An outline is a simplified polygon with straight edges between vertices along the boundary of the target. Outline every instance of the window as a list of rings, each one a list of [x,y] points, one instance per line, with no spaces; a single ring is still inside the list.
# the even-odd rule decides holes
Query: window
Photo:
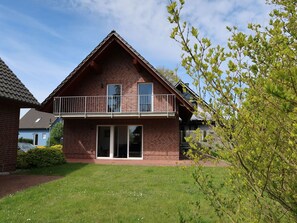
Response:
[[[117,84],[110,84],[108,85],[107,86],[107,95],[108,93],[107,102],[107,112],[121,112],[121,85]]]
[[[152,101],[153,89],[153,84],[151,83],[139,83],[138,86],[138,91],[139,103],[138,101],[139,107],[139,111],[142,112],[149,112],[153,111]]]

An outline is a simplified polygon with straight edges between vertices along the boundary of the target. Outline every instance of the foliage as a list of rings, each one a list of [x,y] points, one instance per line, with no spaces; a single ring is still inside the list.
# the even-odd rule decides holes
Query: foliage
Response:
[[[54,147],[45,148],[39,149],[41,148],[37,148],[27,151],[29,152],[24,152],[18,151],[17,162],[17,168],[23,169],[27,168],[44,167],[55,165],[57,165],[65,163],[65,158],[61,149],[62,148],[57,148],[57,146],[52,146]]]
[[[30,143],[33,144],[33,139],[25,138],[22,137],[18,139],[18,142]]]
[[[57,122],[59,123],[56,123],[50,131],[50,135],[49,139],[47,143],[50,146],[60,144],[61,144],[61,140],[63,136],[63,123],[61,122]]]
[[[160,67],[156,69],[158,70],[157,71],[164,77],[172,84],[175,85],[179,80],[179,78],[175,70],[171,70],[164,67]]]
[[[216,145],[216,152],[219,158],[230,162],[229,175],[222,186],[218,187],[212,184],[212,177],[198,170],[194,175],[197,184],[206,194],[219,217],[228,217],[231,222],[264,222],[297,221],[297,180],[297,151],[297,53],[297,29],[296,0],[285,1],[271,0],[270,3],[275,5],[276,9],[271,12],[271,17],[269,26],[263,28],[259,25],[249,24],[248,27],[252,34],[246,34],[238,31],[236,27],[228,28],[231,35],[226,48],[212,45],[210,39],[201,36],[198,29],[181,20],[181,13],[185,2],[181,0],[179,2],[173,1],[168,5],[169,20],[174,26],[172,30],[171,37],[179,43],[183,51],[182,58],[182,65],[193,79],[193,83],[198,89],[199,96],[203,99],[210,98],[210,108],[205,108],[207,112],[211,113],[216,125],[214,129],[221,142]],[[196,150],[195,139],[188,138],[191,145]],[[231,191],[231,196],[220,192],[226,188]],[[202,148],[202,153],[209,153],[209,148]],[[193,159],[199,159],[195,155]]]
[[[26,190],[0,199],[0,222],[40,222],[44,223],[49,222],[165,222],[178,222],[179,212],[184,214],[180,219],[186,222],[191,222],[191,213],[195,207],[192,203],[199,199],[201,206],[199,213],[202,215],[201,222],[218,222],[218,219],[201,192],[197,187],[193,187],[194,181],[191,175],[193,168],[168,167],[104,165],[87,164],[77,163],[71,163],[62,165],[44,168],[36,168],[28,170],[24,173],[32,174],[51,175],[60,175],[64,176],[63,178],[44,184]],[[215,175],[214,183],[219,184],[226,175],[225,168],[208,167],[204,168],[205,173],[211,174]]]
[[[54,145],[49,148],[54,149],[62,150],[63,149],[63,145],[59,144],[55,144],[57,145]]]
[[[36,148],[40,149],[44,149],[48,147],[44,146],[36,146]]]
[[[26,158],[27,157],[27,153],[21,150],[18,150],[17,153],[17,162],[16,167],[19,169],[25,169],[29,167],[29,165]]]

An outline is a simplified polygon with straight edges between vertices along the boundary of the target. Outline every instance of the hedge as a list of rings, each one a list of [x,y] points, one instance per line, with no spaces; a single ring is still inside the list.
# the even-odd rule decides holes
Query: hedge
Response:
[[[41,167],[45,167],[62,164],[66,162],[66,161],[60,146],[60,148],[54,148],[48,147],[50,148],[37,148],[30,150],[27,152],[18,151],[17,162],[17,168],[28,168]]]
[[[33,139],[25,138],[22,137],[18,139],[18,142],[29,143],[33,144]]]

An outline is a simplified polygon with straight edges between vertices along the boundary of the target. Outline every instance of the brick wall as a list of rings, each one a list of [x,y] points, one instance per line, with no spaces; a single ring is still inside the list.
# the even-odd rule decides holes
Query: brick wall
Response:
[[[143,125],[143,159],[172,159],[177,160],[179,157],[179,122],[177,117],[169,119],[165,117],[158,119],[106,119],[64,119],[64,152],[67,158],[96,158],[96,139],[97,125]],[[88,71],[80,81],[73,87],[68,89],[63,96],[107,96],[107,84],[121,84],[122,88],[122,95],[135,95],[135,98],[123,98],[122,105],[122,112],[129,109],[137,111],[138,101],[136,96],[138,93],[138,83],[153,83],[153,94],[169,94],[170,92],[165,88],[151,75],[143,69],[137,70],[133,63],[133,58],[119,46],[112,46],[105,56],[100,59],[97,63],[101,71]],[[159,105],[164,107],[164,101],[157,99],[154,101],[155,111]],[[104,108],[106,101],[103,101],[104,104],[94,103],[94,106],[99,106]],[[171,102],[172,106],[175,104],[172,100]]]
[[[85,96],[94,95],[106,95],[106,88],[107,84],[122,84],[122,95],[137,95],[137,83],[148,82],[153,83],[154,87],[154,94],[168,94],[169,92],[156,80],[145,70],[138,71],[133,64],[133,59],[128,53],[118,46],[113,47],[107,55],[98,62],[98,64],[101,69],[100,71],[90,71],[84,78],[80,83],[71,93],[71,95],[81,95]],[[101,83],[103,84],[103,88],[101,87]]]
[[[17,145],[18,138],[19,118],[19,107],[15,105],[14,106],[15,102],[8,103],[8,102],[0,100],[0,105],[1,103],[0,110],[0,172],[14,171],[16,167]]]
[[[179,160],[179,122],[177,118],[172,119],[99,119],[64,119],[64,152],[67,158],[83,158],[96,159],[96,143],[97,125],[143,125],[143,159],[157,159],[162,160],[166,159],[175,160]]]

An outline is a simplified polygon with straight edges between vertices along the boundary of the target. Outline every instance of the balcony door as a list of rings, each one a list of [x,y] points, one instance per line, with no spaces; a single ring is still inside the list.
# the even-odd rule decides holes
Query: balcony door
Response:
[[[139,83],[138,86],[138,104],[139,112],[152,112],[153,110],[153,84],[151,83]]]
[[[121,90],[122,92],[121,85],[119,84],[108,84],[107,87],[107,112],[121,112]]]

